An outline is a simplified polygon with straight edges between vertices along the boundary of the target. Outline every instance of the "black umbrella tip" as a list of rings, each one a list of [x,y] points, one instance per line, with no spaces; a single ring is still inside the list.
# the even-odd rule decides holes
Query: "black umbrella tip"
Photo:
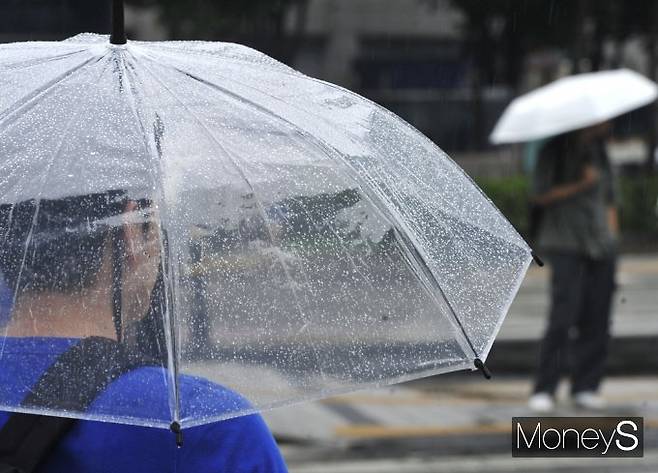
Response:
[[[127,39],[125,31],[124,10],[124,4],[123,0],[112,0],[112,23],[111,28],[110,43],[116,45],[122,45],[127,43]]]
[[[479,358],[475,358],[473,362],[475,367],[481,372],[486,379],[491,379],[492,376],[490,371],[483,361]]]
[[[176,446],[180,449],[183,445],[183,434],[182,429],[179,423],[175,421],[170,424],[170,429],[175,435]]]
[[[533,251],[532,250],[531,255],[534,261],[539,267],[543,267],[544,265],[544,263],[542,259]]]

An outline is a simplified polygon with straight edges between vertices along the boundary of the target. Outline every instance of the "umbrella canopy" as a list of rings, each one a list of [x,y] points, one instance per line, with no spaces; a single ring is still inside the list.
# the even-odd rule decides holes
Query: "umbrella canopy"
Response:
[[[49,414],[163,427],[175,420],[185,428],[311,398],[473,367],[475,359],[485,359],[531,260],[531,250],[513,227],[459,167],[427,138],[390,112],[343,88],[306,76],[254,50],[235,44],[200,42],[133,42],[113,46],[105,37],[85,34],[66,41],[0,45],[0,269],[13,293],[14,309],[0,340],[0,371],[10,356],[4,346],[20,337],[21,328],[44,337],[61,337],[68,314],[49,305],[24,310],[35,297],[89,296],[75,307],[90,320],[68,323],[82,336],[96,335],[91,308],[102,306],[102,292],[89,292],[107,271],[107,261],[127,261],[112,281],[121,288],[119,324],[127,343],[149,350],[162,367],[161,383],[149,388],[166,390],[169,404],[157,409],[137,397],[117,397],[110,408],[93,406],[85,412],[50,408]],[[203,400],[203,393],[187,399],[181,387],[193,375],[228,387],[250,401],[221,406]],[[0,410],[38,409],[19,405],[7,386],[0,385]],[[147,318],[132,321],[127,314],[145,312],[143,287],[153,288]],[[69,388],[89,381],[82,375],[67,382]]]
[[[630,70],[621,69],[617,70],[580,74],[559,79],[553,82],[514,99],[503,113],[490,136],[491,143],[497,144],[530,141],[541,139],[597,124],[653,102],[658,96],[658,85],[641,75]]]

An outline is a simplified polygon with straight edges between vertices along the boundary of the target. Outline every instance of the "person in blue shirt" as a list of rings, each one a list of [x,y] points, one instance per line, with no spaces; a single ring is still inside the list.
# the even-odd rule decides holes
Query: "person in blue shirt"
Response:
[[[0,230],[6,238],[0,244],[0,267],[9,287],[15,288],[17,297],[9,320],[4,328],[5,338],[0,338],[0,406],[18,406],[56,358],[85,337],[94,336],[138,344],[140,333],[131,335],[151,310],[160,267],[161,234],[154,219],[138,222],[133,217],[149,205],[125,198],[121,191],[54,200],[28,201],[9,206],[0,206]],[[126,471],[153,472],[248,472],[277,473],[286,471],[286,466],[271,434],[260,415],[255,414],[184,429],[184,447],[178,448],[171,432],[164,429],[86,420],[77,421],[39,468],[39,472],[109,472]],[[92,402],[87,411],[97,416],[105,413],[143,419],[145,412],[157,423],[171,417],[165,373],[157,364],[131,370],[117,378]],[[248,401],[230,390],[201,378],[180,376],[179,389],[184,418],[188,409],[196,415],[211,414],[248,407]],[[6,423],[11,413],[0,412],[0,427]],[[121,272],[116,271],[117,257],[121,258]],[[115,217],[121,222],[106,225]],[[116,291],[118,274],[121,291]],[[121,309],[117,320],[117,305]]]

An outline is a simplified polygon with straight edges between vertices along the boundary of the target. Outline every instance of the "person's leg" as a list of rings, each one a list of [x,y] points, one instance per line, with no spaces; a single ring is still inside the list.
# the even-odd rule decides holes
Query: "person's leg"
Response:
[[[596,392],[603,377],[608,346],[611,308],[614,289],[615,259],[611,258],[604,260],[590,260],[587,265],[587,278],[588,284],[584,287],[583,304],[577,321],[578,335],[573,348],[572,387],[572,395],[581,392]]]
[[[551,289],[551,303],[548,322],[540,348],[539,364],[536,376],[534,388],[534,393],[543,393],[554,394],[558,384],[567,356],[569,330],[573,324],[580,308],[582,291],[581,278],[584,260],[580,255],[561,253],[551,254],[548,258],[552,268]]]

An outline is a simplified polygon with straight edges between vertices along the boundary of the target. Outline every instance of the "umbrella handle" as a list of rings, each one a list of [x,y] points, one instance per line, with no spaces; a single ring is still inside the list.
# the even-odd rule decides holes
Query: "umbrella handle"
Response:
[[[112,20],[110,40],[110,44],[121,45],[126,44],[127,40],[125,31],[124,14],[124,4],[123,0],[112,0]]]

